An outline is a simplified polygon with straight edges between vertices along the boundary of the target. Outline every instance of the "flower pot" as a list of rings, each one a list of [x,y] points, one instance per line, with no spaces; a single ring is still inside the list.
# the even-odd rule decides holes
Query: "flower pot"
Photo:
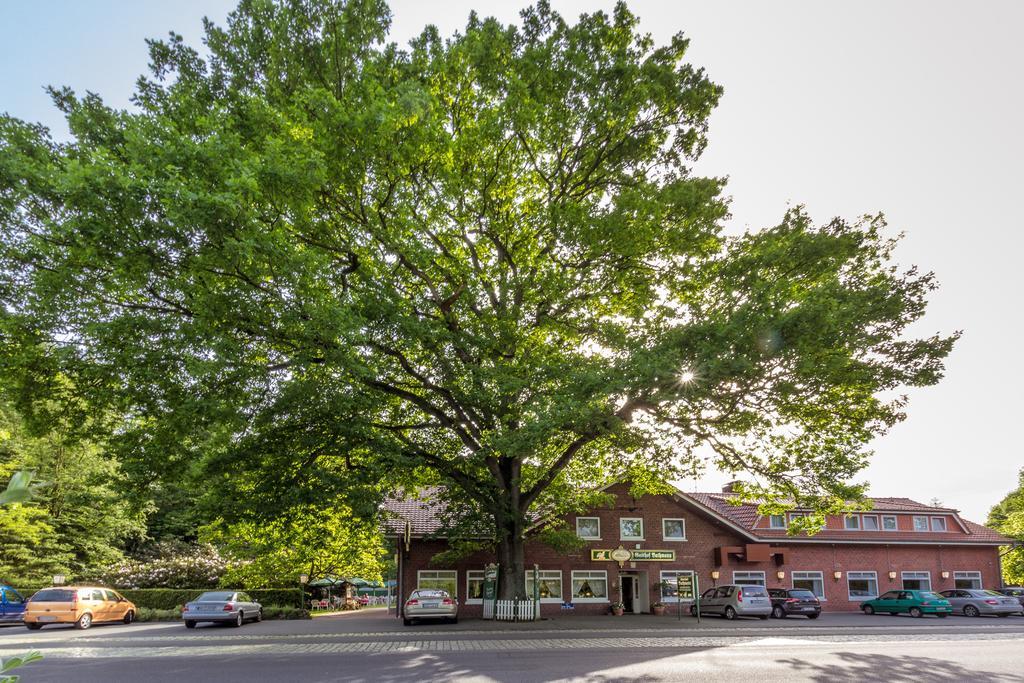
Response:
[[[617,616],[621,616],[625,613],[623,608],[613,608],[612,611],[613,615]]]
[[[657,606],[652,606],[652,613],[657,616],[663,615],[667,608],[663,605],[659,605]]]

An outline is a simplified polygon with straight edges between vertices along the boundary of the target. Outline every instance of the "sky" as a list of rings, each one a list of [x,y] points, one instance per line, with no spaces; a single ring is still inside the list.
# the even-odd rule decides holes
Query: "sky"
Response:
[[[937,386],[911,391],[907,419],[874,443],[872,463],[858,479],[870,482],[870,495],[910,497],[925,502],[935,499],[983,522],[990,507],[1015,486],[1022,461],[1016,420],[1024,420],[1020,254],[1024,249],[1024,212],[1016,205],[1024,189],[1024,43],[1017,34],[1024,21],[1024,2],[871,1],[747,2],[724,0],[636,0],[629,5],[659,44],[681,30],[692,40],[688,57],[726,90],[711,120],[708,149],[693,169],[699,174],[729,177],[730,232],[776,225],[787,207],[802,203],[817,221],[884,211],[893,229],[905,233],[896,261],[935,272],[942,287],[932,294],[928,315],[912,329],[919,336],[962,330],[964,335],[948,359],[946,378]],[[47,83],[100,93],[109,104],[127,108],[136,77],[147,70],[146,38],[164,37],[171,29],[199,47],[204,15],[220,24],[236,3],[225,0],[88,0],[0,0],[0,111],[48,125],[59,138],[67,129],[42,89]],[[391,39],[403,45],[429,22],[448,35],[463,26],[470,10],[512,23],[525,2],[394,0]],[[551,5],[566,17],[613,6],[613,2],[552,0]],[[688,490],[716,490],[728,477],[711,472],[699,482],[684,482]]]

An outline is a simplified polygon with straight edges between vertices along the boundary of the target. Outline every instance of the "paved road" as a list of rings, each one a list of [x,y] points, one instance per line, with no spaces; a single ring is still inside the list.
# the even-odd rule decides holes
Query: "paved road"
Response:
[[[32,633],[17,627],[0,629],[0,657],[34,648],[44,652],[46,660],[24,670],[23,681],[183,681],[480,681],[503,682],[567,680],[590,681],[757,680],[761,683],[777,681],[1024,681],[1024,619],[919,619],[830,614],[813,623],[805,620],[723,622],[716,620],[678,622],[667,618],[566,618],[519,626],[467,620],[456,626],[438,625],[405,628],[378,612],[295,622],[265,622],[237,629],[213,626],[188,631],[180,624],[102,625],[86,631],[55,627]]]

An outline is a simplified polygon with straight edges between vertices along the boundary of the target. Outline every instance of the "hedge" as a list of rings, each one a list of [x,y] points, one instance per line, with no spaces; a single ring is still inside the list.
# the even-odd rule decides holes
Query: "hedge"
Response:
[[[177,609],[206,591],[202,589],[172,589],[158,588],[156,589],[116,589],[120,593],[139,607],[160,610]],[[280,588],[278,589],[255,589],[245,591],[253,600],[263,605],[270,605],[303,608],[302,590],[295,588]],[[17,589],[23,596],[30,597],[37,589],[27,590]]]

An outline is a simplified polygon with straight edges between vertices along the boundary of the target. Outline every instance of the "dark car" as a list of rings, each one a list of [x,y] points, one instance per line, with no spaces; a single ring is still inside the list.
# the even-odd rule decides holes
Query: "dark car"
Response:
[[[21,623],[23,618],[25,607],[25,600],[16,590],[9,586],[4,585],[0,585],[0,623]]]
[[[769,589],[768,593],[771,599],[772,607],[771,617],[779,619],[784,618],[790,615],[801,615],[811,619],[817,619],[821,612],[821,605],[819,599],[808,589]]]
[[[1020,603],[1023,609],[1024,607],[1024,587],[1005,587],[997,591],[1004,595],[1016,598]]]

